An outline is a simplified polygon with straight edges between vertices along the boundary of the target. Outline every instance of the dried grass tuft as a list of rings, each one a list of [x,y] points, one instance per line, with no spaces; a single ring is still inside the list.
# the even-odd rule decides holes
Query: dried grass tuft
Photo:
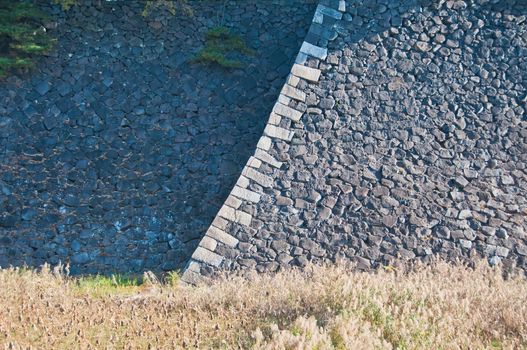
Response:
[[[247,277],[226,277],[209,286],[188,287],[172,283],[161,284],[157,281],[139,286],[135,285],[110,287],[93,293],[88,284],[79,289],[79,281],[45,267],[40,271],[9,269],[0,270],[0,344],[13,349],[25,348],[54,349],[89,348],[201,348],[308,349],[419,349],[427,348],[460,349],[493,348],[514,349],[527,347],[527,280],[521,276],[503,278],[502,272],[483,263],[476,264],[475,269],[438,262],[430,266],[417,266],[408,272],[381,270],[375,273],[362,273],[345,266],[310,267],[304,271],[287,271],[276,274]]]

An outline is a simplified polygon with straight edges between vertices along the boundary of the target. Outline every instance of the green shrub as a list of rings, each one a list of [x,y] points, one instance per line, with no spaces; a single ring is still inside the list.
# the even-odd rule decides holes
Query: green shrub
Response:
[[[243,62],[237,59],[229,58],[227,57],[237,54],[250,55],[254,55],[254,51],[248,48],[243,40],[239,36],[234,34],[226,27],[215,27],[206,32],[205,37],[205,45],[197,54],[193,59],[194,62],[210,64],[215,64],[227,68],[239,68],[243,66]]]
[[[10,71],[14,69],[26,69],[32,66],[32,58],[48,51],[53,45],[54,41],[46,31],[42,24],[48,17],[34,5],[30,3],[13,0],[0,0],[0,76],[4,76]]]

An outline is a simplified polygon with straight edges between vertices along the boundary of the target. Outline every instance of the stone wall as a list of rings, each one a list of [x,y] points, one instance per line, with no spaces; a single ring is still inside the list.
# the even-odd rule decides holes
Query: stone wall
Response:
[[[144,1],[83,1],[66,12],[55,6],[44,8],[57,23],[48,23],[49,31],[59,39],[56,47],[30,74],[11,77],[0,83],[0,266],[69,263],[71,273],[160,272],[182,268],[185,264],[228,194],[263,130],[265,122],[309,26],[315,4],[310,0],[191,1],[193,16],[178,10],[175,17],[161,8],[145,18],[141,14]],[[244,58],[245,68],[233,70],[191,63],[192,56],[203,46],[205,31],[217,25],[224,25],[243,38],[255,53]]]
[[[314,262],[347,260],[356,262],[359,269],[368,269],[415,259],[429,261],[433,256],[467,261],[485,256],[492,265],[503,264],[509,268],[527,269],[527,115],[527,48],[526,3],[521,1],[390,1],[386,0],[344,1],[321,0],[313,22],[253,155],[249,160],[226,201],[194,253],[182,279],[192,283],[221,269],[269,271]]]

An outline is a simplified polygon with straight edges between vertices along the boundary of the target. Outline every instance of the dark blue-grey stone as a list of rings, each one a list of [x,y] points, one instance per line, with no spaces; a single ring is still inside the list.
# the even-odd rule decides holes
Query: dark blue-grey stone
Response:
[[[71,257],[71,261],[76,264],[83,264],[88,262],[89,260],[90,262],[90,257],[88,253],[84,252],[83,252],[76,254]]]
[[[41,81],[36,84],[35,89],[40,95],[45,95],[50,89],[51,85],[49,81]]]
[[[33,220],[36,216],[37,215],[37,211],[35,209],[31,208],[27,208],[22,210],[21,215],[22,220],[29,221]]]

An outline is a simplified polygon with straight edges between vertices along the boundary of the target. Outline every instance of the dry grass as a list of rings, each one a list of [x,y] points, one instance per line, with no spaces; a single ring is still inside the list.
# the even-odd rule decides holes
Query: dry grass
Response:
[[[310,267],[307,272],[289,271],[272,276],[232,277],[209,286],[189,287],[178,285],[143,284],[113,287],[109,284],[86,283],[54,273],[48,269],[38,272],[8,269],[0,271],[0,348],[15,349],[89,349],[93,348],[126,349],[221,348],[292,349],[438,349],[527,348],[527,280],[523,277],[503,279],[501,272],[480,263],[475,269],[438,263],[431,267],[416,267],[413,272],[380,271],[376,273],[359,273],[345,267]]]

